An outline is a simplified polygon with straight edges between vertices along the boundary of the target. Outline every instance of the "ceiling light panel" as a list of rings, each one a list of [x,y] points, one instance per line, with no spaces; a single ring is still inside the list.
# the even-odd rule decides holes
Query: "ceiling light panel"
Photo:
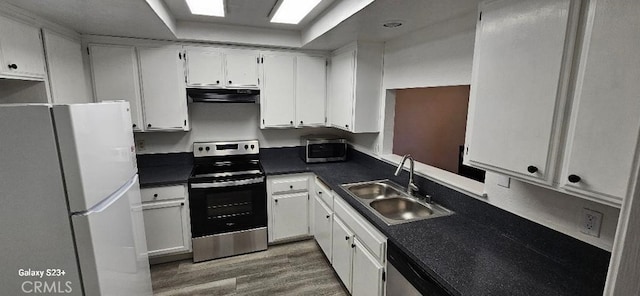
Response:
[[[220,17],[225,17],[224,0],[186,0],[187,5],[189,8],[192,14],[197,15],[215,16]]]
[[[320,0],[283,0],[275,13],[271,19],[272,24],[273,23],[298,24],[306,16],[322,1]]]

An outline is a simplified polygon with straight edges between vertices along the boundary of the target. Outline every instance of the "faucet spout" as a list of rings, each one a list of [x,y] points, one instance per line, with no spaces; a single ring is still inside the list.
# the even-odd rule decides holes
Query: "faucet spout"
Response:
[[[407,154],[403,156],[403,157],[394,174],[396,176],[398,176],[402,170],[405,162],[408,158],[410,162],[409,178],[409,182],[407,188],[407,195],[412,196],[414,191],[418,191],[418,187],[413,183],[414,165],[414,161],[413,157],[409,154]]]

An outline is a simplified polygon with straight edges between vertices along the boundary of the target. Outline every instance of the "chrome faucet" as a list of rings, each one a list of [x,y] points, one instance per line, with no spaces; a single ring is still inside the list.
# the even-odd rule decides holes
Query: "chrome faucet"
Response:
[[[409,196],[413,196],[413,192],[419,190],[417,186],[413,183],[414,167],[414,161],[413,157],[409,154],[407,154],[403,156],[403,157],[394,174],[396,176],[398,176],[402,170],[405,162],[408,158],[410,160],[409,181],[407,188],[407,193]]]

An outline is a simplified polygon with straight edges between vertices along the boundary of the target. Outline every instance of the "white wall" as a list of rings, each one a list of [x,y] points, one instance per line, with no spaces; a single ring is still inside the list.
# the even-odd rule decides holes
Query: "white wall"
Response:
[[[476,13],[474,12],[406,35],[385,43],[383,88],[387,90],[406,88],[444,86],[470,84],[475,33]],[[614,208],[512,179],[509,189],[497,185],[499,175],[487,173],[485,188],[488,197],[481,200],[535,222],[594,245],[606,250],[611,250],[616,228],[619,210]],[[391,151],[392,141],[385,137],[392,137],[392,123],[394,107],[391,105],[381,108],[384,113],[380,116],[386,120],[380,124],[385,130],[380,135],[374,134],[360,135],[353,137],[354,147],[376,155],[380,151]],[[603,213],[603,220],[600,237],[596,238],[580,233],[581,212],[584,207]],[[385,98],[381,98],[383,104],[395,104],[394,91],[385,91]],[[383,142],[388,146],[382,147]]]
[[[308,134],[342,134],[334,129],[322,128],[284,129],[275,129],[259,130],[259,104],[195,103],[188,106],[192,130],[188,132],[168,132],[146,133],[136,133],[135,136],[138,153],[143,154],[154,153],[191,152],[193,142],[202,141],[223,141],[259,139],[261,147],[287,147],[300,145],[300,136]],[[140,141],[144,142],[144,148],[140,146]]]

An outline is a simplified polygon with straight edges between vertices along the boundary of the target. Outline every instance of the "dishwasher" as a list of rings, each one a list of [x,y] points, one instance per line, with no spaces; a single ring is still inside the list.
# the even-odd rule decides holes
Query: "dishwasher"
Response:
[[[387,295],[392,296],[398,295],[407,296],[418,296],[422,295],[433,296],[441,296],[452,295],[434,280],[395,245],[390,241],[388,242],[387,257],[388,261],[387,272]]]

